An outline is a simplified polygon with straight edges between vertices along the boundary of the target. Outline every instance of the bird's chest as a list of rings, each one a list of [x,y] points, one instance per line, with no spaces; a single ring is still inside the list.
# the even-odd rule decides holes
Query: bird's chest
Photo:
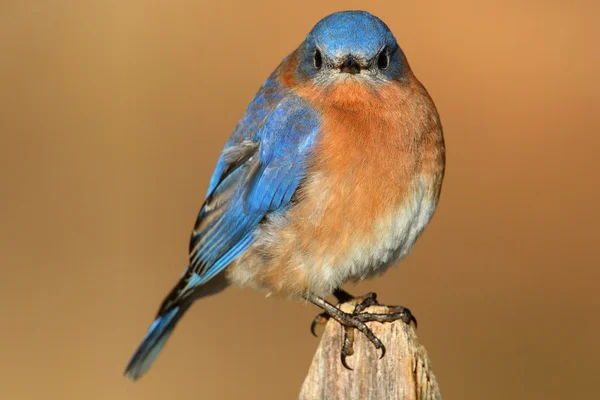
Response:
[[[363,119],[344,114],[323,127],[328,130],[322,138],[311,167],[306,184],[301,190],[298,197],[301,201],[291,212],[290,225],[296,233],[296,265],[302,265],[313,279],[312,291],[321,285],[324,292],[347,280],[364,278],[384,270],[395,261],[407,254],[418,236],[429,220],[435,207],[436,199],[430,198],[432,182],[421,174],[422,150],[406,132],[402,123],[395,120]]]

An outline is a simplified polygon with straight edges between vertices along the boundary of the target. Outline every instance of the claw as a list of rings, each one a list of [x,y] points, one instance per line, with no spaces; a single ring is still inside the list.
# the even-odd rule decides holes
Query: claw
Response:
[[[411,313],[410,317],[411,316],[409,324],[409,326],[411,322],[414,323],[415,329],[417,329],[418,325],[416,317],[414,317]]]
[[[380,359],[381,359],[385,356],[386,352],[386,348],[385,345],[382,344],[381,349],[380,347],[381,353],[381,354],[379,358]]]
[[[418,325],[416,317],[413,315],[409,309],[401,306],[388,306],[388,309],[393,313],[390,315],[397,315],[400,317],[397,319],[402,319],[405,323],[409,325],[413,322],[416,329]]]
[[[386,306],[389,312],[383,313],[376,313],[364,312],[370,305],[380,305],[377,301],[377,295],[374,293],[369,293],[357,299],[357,303],[352,313],[347,313],[329,303],[322,298],[315,296],[307,297],[311,302],[325,310],[312,321],[311,327],[311,331],[314,336],[317,336],[315,332],[316,325],[325,324],[330,318],[334,318],[338,322],[344,327],[344,339],[340,355],[340,359],[343,366],[349,370],[354,370],[347,364],[347,357],[354,354],[353,343],[354,345],[354,330],[357,329],[370,341],[377,350],[381,350],[380,360],[386,355],[386,348],[379,338],[377,338],[365,323],[370,322],[378,322],[383,323],[401,320],[407,324],[414,323],[417,328],[417,321],[409,309],[401,306]],[[335,294],[339,301],[346,297],[351,296],[346,292],[337,289]]]
[[[341,351],[341,360],[344,367],[350,370],[354,370],[349,367],[346,361],[347,356],[351,356],[354,354],[354,350],[353,346],[354,342],[354,329],[350,327],[344,327],[344,340]]]
[[[316,316],[313,320],[311,324],[311,332],[313,336],[318,337],[316,333],[315,329],[317,325],[323,325],[330,319],[329,315],[323,312]]]
[[[310,329],[313,336],[318,337],[318,336],[315,331],[316,325],[317,325],[317,321],[315,320],[313,320],[311,324],[311,325]]]
[[[346,359],[347,356],[342,353],[340,355],[342,365],[347,369],[351,371],[353,371],[353,368],[352,368],[347,364]]]

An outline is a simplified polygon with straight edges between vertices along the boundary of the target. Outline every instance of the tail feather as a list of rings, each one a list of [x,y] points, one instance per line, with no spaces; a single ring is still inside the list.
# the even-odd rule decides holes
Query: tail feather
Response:
[[[188,268],[180,280],[166,297],[160,307],[156,318],[149,328],[141,343],[132,357],[125,371],[125,375],[134,381],[140,377],[149,369],[179,321],[187,310],[195,300],[218,293],[226,288],[229,284],[223,273],[215,275],[201,276],[194,273]]]
[[[142,342],[131,359],[125,371],[125,375],[133,381],[137,380],[141,376],[148,370],[158,355],[160,351],[171,334],[175,326],[189,306],[183,304],[174,307],[158,316],[151,325]]]

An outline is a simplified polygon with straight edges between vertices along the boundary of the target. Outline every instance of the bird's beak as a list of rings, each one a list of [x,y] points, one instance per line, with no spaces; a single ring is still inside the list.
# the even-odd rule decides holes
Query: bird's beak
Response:
[[[339,66],[340,70],[342,73],[346,73],[355,74],[360,73],[361,69],[361,68],[359,64],[354,58],[350,56],[350,57],[346,58],[343,63]]]

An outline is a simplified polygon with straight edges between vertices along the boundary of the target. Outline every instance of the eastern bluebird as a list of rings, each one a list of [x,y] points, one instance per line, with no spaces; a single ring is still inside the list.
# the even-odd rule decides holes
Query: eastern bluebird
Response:
[[[438,202],[445,168],[445,149],[440,119],[432,99],[411,70],[405,56],[388,27],[378,18],[364,11],[346,11],[332,14],[319,21],[298,48],[283,60],[259,90],[225,146],[209,184],[208,191],[191,235],[189,265],[180,280],[163,302],[154,321],[126,369],[126,375],[135,381],[149,368],[179,320],[196,299],[220,290],[229,284],[255,288],[268,293],[310,301],[324,310],[317,321],[332,317],[349,331],[358,328],[384,355],[385,347],[364,323],[370,321],[414,320],[409,310],[399,306],[390,308],[389,314],[362,314],[365,307],[376,302],[374,293],[364,297],[353,313],[345,313],[323,298],[332,293],[342,302],[352,297],[339,287],[347,281],[362,280],[383,272],[408,254],[415,241],[430,220]],[[345,357],[351,353],[351,335],[346,334],[341,360],[347,368]]]

